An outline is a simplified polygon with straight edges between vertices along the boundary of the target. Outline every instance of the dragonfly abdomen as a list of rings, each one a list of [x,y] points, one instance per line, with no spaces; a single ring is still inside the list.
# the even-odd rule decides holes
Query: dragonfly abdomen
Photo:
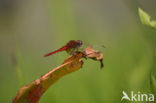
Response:
[[[46,57],[59,52],[66,50],[67,48],[68,47],[65,46],[61,47],[61,48],[57,50],[44,55],[44,57]]]

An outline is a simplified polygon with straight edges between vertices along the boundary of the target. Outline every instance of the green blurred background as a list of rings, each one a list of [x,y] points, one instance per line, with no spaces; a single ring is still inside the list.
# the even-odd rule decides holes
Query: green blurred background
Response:
[[[19,88],[30,83],[53,68],[61,64],[68,55],[64,52],[43,59],[43,55],[60,47],[70,40],[81,40],[91,44],[102,44],[106,46],[104,53],[104,62],[105,66],[103,70],[100,70],[99,62],[91,60],[84,60],[83,68],[73,73],[62,78],[55,84],[49,88],[41,98],[40,103],[120,103],[123,90],[129,93],[133,90],[136,94],[139,90],[142,93],[151,93],[150,84],[150,74],[156,75],[156,30],[147,27],[141,24],[138,14],[138,7],[140,7],[150,14],[154,20],[156,17],[156,0],[43,0],[1,0],[0,3],[0,103],[10,103],[16,95]]]

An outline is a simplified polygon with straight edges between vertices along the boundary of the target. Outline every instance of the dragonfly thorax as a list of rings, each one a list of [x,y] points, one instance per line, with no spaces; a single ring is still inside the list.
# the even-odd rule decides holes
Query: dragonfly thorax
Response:
[[[78,48],[83,44],[81,40],[72,40],[70,41],[66,44],[67,49],[68,48]]]

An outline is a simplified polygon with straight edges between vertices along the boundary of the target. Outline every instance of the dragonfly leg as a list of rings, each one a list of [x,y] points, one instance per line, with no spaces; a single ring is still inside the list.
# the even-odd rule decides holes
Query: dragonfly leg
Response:
[[[87,57],[83,52],[83,56],[81,56],[87,60]]]
[[[75,49],[71,49],[73,50],[69,53],[71,55],[75,53]]]
[[[70,55],[74,54],[75,52],[79,51],[78,48],[73,48],[70,53]]]

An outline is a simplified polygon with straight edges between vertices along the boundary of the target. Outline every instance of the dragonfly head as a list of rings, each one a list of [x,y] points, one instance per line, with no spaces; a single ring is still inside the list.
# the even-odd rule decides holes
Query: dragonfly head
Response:
[[[83,44],[81,40],[77,40],[78,47],[79,47]]]

